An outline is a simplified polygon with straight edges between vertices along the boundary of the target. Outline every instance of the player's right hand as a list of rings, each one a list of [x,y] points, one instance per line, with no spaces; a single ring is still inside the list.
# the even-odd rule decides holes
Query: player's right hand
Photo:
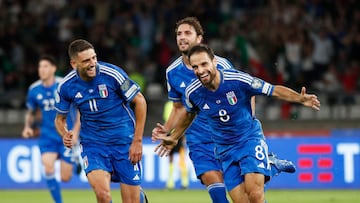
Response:
[[[73,133],[72,131],[68,131],[63,137],[63,143],[65,147],[72,148],[73,144]]]
[[[22,137],[25,138],[29,138],[34,136],[34,130],[33,129],[29,127],[25,127],[22,132]]]
[[[158,140],[161,140],[163,136],[164,137],[166,137],[167,136],[169,132],[162,124],[158,123],[157,122],[157,127],[155,127],[152,131],[152,142],[154,142]]]

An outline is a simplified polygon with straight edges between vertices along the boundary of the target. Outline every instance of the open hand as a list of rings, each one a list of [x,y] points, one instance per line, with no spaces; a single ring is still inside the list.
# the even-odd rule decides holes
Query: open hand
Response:
[[[304,87],[302,87],[300,95],[301,97],[301,103],[305,106],[312,108],[316,110],[320,110],[320,102],[317,97],[316,95],[312,94],[307,94],[306,92],[306,88]]]
[[[177,145],[178,141],[171,136],[162,136],[158,138],[160,139],[158,140],[162,140],[162,142],[156,146],[154,152],[156,152],[160,157],[167,156],[168,156],[173,148]]]

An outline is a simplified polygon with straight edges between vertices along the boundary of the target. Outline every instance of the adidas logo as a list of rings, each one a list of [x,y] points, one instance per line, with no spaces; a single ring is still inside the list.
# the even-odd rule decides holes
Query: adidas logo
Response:
[[[183,81],[180,85],[180,87],[186,87],[185,83]]]
[[[256,166],[259,168],[265,168],[265,167],[264,163],[261,163]]]
[[[206,104],[205,104],[202,109],[210,109],[210,107]]]
[[[134,180],[140,180],[140,177],[137,175],[135,175],[133,179]]]
[[[76,96],[75,94],[75,98],[82,98],[82,96],[80,92],[77,92]]]

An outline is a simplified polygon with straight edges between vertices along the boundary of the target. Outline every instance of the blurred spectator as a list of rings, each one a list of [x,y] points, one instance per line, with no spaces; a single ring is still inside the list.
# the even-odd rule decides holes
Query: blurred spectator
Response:
[[[340,76],[338,72],[337,71],[335,64],[330,64],[329,68],[326,72],[322,77],[321,80],[314,82],[313,86],[320,92],[325,93],[326,96],[327,94],[327,101],[326,101],[330,108],[330,115],[335,119],[335,115],[334,106],[340,102],[341,102],[341,91],[342,89],[341,84],[339,80]]]
[[[315,81],[323,83],[328,73],[329,65],[335,65],[337,73],[350,72],[350,75],[344,74],[340,82],[347,90],[347,96],[359,93],[358,77],[349,62],[359,64],[359,47],[360,1],[355,0],[333,1],[307,1],[301,0],[289,1],[261,0],[255,1],[217,0],[201,1],[171,1],[147,0],[126,1],[106,0],[99,1],[93,0],[56,1],[42,0],[29,0],[27,1],[0,1],[0,95],[10,95],[21,101],[24,97],[29,81],[34,81],[34,67],[35,61],[42,53],[50,53],[62,61],[58,71],[58,75],[63,75],[70,70],[66,52],[66,45],[75,38],[85,38],[97,46],[101,58],[144,74],[145,84],[157,83],[164,87],[164,69],[171,60],[172,52],[177,49],[168,41],[172,41],[175,22],[182,17],[194,15],[200,19],[207,31],[206,36],[207,41],[217,53],[232,60],[236,67],[276,84],[286,83],[295,88],[302,86],[313,87]],[[6,104],[10,101],[1,97],[0,106],[17,107]],[[353,96],[349,96],[345,101],[350,104]],[[20,106],[24,107],[23,100]],[[186,6],[192,2],[192,6]]]
[[[287,86],[294,88],[296,84],[300,78],[299,75],[301,71],[302,53],[304,37],[303,36],[301,30],[293,29],[288,29],[288,32],[286,33],[285,40],[285,54],[287,65],[286,64],[287,71],[289,74],[288,82]],[[295,26],[291,25],[289,26],[293,27]]]
[[[350,107],[355,104],[355,96],[358,80],[359,82],[359,78],[360,68],[358,62],[354,61],[353,60],[349,67],[345,69],[343,74],[341,75],[341,79],[344,95],[343,99],[343,103],[346,107],[347,115],[350,115]]]
[[[313,55],[314,69],[315,80],[321,80],[323,74],[328,70],[334,51],[333,45],[331,39],[328,37],[326,28],[322,26],[317,32],[311,31],[309,33],[314,45]]]

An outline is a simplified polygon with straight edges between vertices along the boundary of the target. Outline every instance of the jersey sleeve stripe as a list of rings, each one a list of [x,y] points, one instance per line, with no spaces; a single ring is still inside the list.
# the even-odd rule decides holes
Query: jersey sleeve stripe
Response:
[[[74,77],[76,77],[76,71],[74,70],[72,70],[69,74],[65,76],[61,82],[59,84],[57,88],[57,89],[59,92],[63,84],[70,80]]]
[[[174,102],[178,102],[181,101],[181,98],[168,97],[168,99]]]
[[[222,57],[219,56],[215,56],[219,65],[220,65],[225,69],[233,69],[233,65],[226,59]]]
[[[122,84],[125,80],[124,76],[119,72],[111,68],[105,67],[107,66],[100,65],[100,72],[108,75],[112,77],[117,80],[119,84]]]
[[[178,67],[178,66],[182,61],[182,56],[181,56],[177,58],[174,62],[170,64],[166,70],[166,79],[168,88],[170,86],[171,86],[169,82],[169,76],[168,76],[170,71],[171,71],[177,67]]]
[[[193,81],[190,85],[189,84],[185,91],[186,98],[188,98],[190,94],[201,86],[201,84],[199,80],[197,80]]]
[[[224,72],[224,80],[236,80],[246,83],[250,85],[252,81],[253,78],[249,75],[244,73],[234,72]]]
[[[191,95],[194,91],[202,86],[200,81],[198,80],[196,80],[192,82],[185,90],[185,96],[186,94],[185,101],[187,106],[191,108],[193,107],[193,106],[190,101],[189,99],[190,97],[190,93]]]
[[[68,111],[64,111],[59,109],[56,107],[55,106],[55,110],[58,112],[56,113],[65,114],[69,113],[69,109]]]
[[[182,61],[182,56],[181,56],[177,58],[174,62],[170,64],[166,70],[166,74],[172,70],[173,69],[177,67]]]

